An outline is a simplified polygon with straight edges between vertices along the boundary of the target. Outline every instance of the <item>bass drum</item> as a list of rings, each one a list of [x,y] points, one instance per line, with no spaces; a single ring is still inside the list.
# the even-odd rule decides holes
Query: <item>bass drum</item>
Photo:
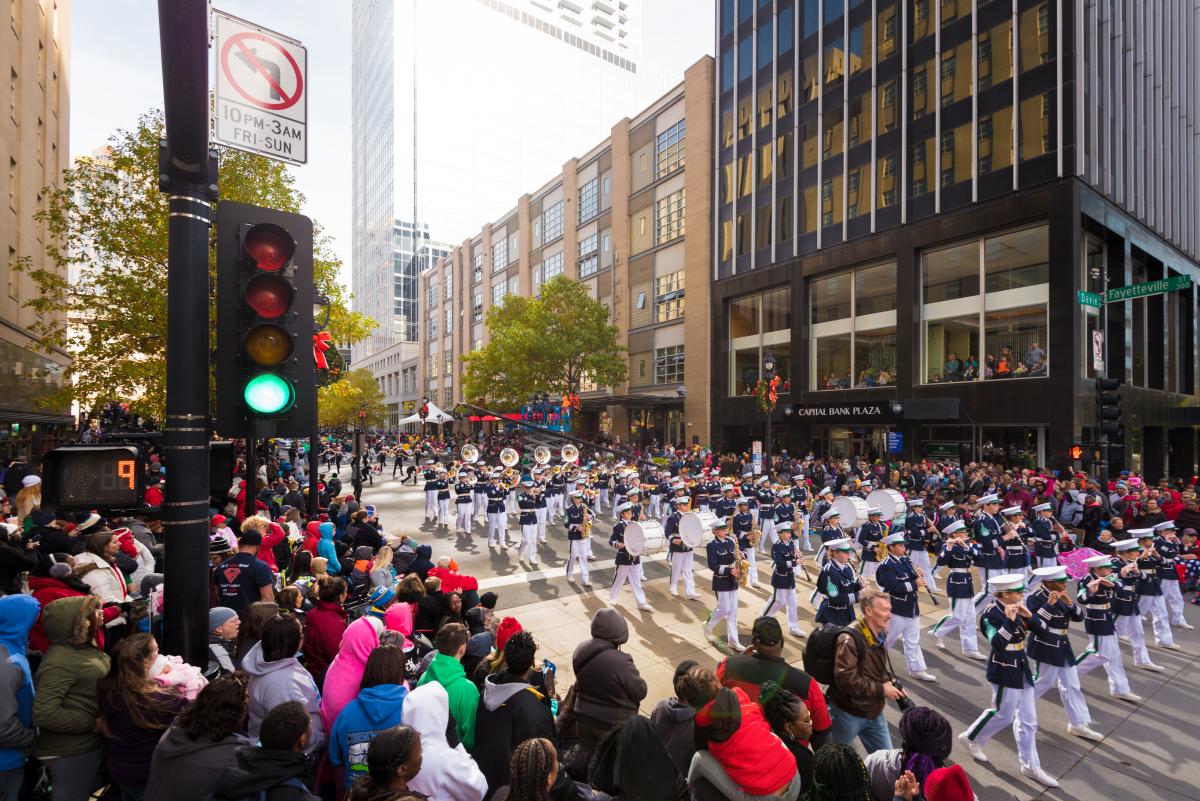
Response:
[[[683,513],[679,523],[679,532],[681,540],[686,547],[694,549],[705,545],[714,538],[712,530],[722,524],[720,519],[715,513],[704,511]]]
[[[866,500],[855,496],[842,496],[834,500],[833,508],[837,510],[840,516],[839,524],[841,528],[846,529],[855,528],[867,522],[867,511],[869,506]]]
[[[889,521],[904,517],[907,513],[906,502],[903,494],[896,490],[887,488],[873,490],[867,497],[868,506],[878,507],[881,511],[883,519]]]
[[[661,524],[656,521],[648,520],[644,521],[631,521],[627,525],[623,534],[627,552],[633,556],[648,556],[662,551],[666,546],[666,540],[664,530]]]

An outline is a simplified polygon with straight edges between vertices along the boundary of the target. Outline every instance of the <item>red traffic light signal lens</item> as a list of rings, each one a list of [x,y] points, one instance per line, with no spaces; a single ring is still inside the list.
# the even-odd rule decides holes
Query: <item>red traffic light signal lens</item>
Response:
[[[249,281],[246,286],[246,302],[258,316],[266,318],[277,318],[283,315],[292,304],[294,292],[291,286],[283,280],[275,276],[259,275]]]
[[[1080,445],[1075,445],[1070,448],[1071,457],[1076,460],[1080,459],[1083,454],[1083,449]]]
[[[261,324],[252,328],[246,335],[244,341],[244,348],[247,355],[257,364],[261,366],[274,366],[280,364],[291,356],[293,347],[291,338],[281,327],[271,324]]]
[[[292,237],[283,229],[271,224],[260,224],[252,227],[246,234],[244,240],[245,251],[260,269],[275,272],[280,270],[291,260],[295,250],[295,243]]]

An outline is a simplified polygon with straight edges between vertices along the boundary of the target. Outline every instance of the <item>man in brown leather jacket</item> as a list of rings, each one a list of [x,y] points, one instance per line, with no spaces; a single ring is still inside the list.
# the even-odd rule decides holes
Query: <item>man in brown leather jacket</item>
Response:
[[[852,626],[853,631],[839,635],[835,651],[834,680],[827,693],[832,724],[831,740],[849,745],[857,738],[861,741],[867,753],[891,748],[891,740],[883,710],[886,701],[900,698],[904,692],[894,684],[888,665],[885,645],[887,626],[892,615],[889,596],[873,588],[864,591],[860,599],[861,616]]]

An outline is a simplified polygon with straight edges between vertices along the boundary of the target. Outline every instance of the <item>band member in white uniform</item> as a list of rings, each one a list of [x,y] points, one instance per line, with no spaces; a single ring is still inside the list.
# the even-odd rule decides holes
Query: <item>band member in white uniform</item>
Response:
[[[584,535],[584,527],[588,516],[592,514],[583,503],[584,493],[578,490],[570,492],[571,505],[566,508],[564,517],[566,526],[569,545],[569,554],[566,565],[566,576],[568,581],[573,581],[574,565],[578,563],[583,587],[590,587],[589,567],[587,559],[586,543],[587,539]]]
[[[862,548],[860,565],[862,578],[873,578],[880,562],[878,561],[876,547],[888,533],[888,527],[882,522],[882,510],[878,507],[869,507],[868,512],[868,521],[858,528],[856,539]]]
[[[716,595],[716,607],[705,623],[705,636],[711,638],[717,623],[722,619],[726,621],[728,646],[738,652],[746,650],[740,643],[737,627],[739,558],[737,545],[732,536],[732,517],[726,523],[715,529],[716,536],[706,547],[708,567],[712,570],[712,587]]]
[[[683,514],[689,510],[690,498],[686,495],[671,499],[676,509],[668,515],[664,523],[664,536],[668,539],[669,556],[671,567],[669,591],[672,596],[677,595],[678,580],[683,579],[685,595],[690,600],[696,600],[700,597],[696,591],[693,572],[694,551],[685,545],[679,534],[679,524]]]
[[[469,533],[471,526],[472,498],[473,485],[471,473],[465,469],[458,475],[455,487],[456,531]]]
[[[624,534],[627,525],[631,520],[632,505],[627,501],[617,506],[618,522],[613,526],[610,544],[616,551],[615,559],[616,573],[610,592],[610,602],[615,604],[622,585],[629,581],[639,610],[651,610],[644,594],[638,569],[640,558],[629,554],[625,547]]]
[[[880,564],[875,577],[880,588],[889,594],[892,604],[892,617],[888,627],[886,646],[890,648],[895,641],[901,641],[909,673],[915,678],[925,681],[936,681],[936,677],[928,672],[920,644],[920,613],[917,595],[926,588],[925,580],[919,576],[911,561],[906,556],[905,532],[898,532],[883,539],[888,551],[888,558]]]
[[[518,548],[517,556],[518,560],[522,560],[522,553],[526,554],[530,564],[536,567],[538,563],[537,554],[538,545],[536,507],[537,501],[534,483],[531,479],[526,479],[521,482],[523,489],[518,498],[519,512],[519,522],[521,533],[521,542]]]
[[[944,638],[958,628],[962,653],[970,659],[983,660],[987,658],[979,649],[975,611],[972,565],[979,552],[979,545],[966,539],[966,522],[959,520],[949,524],[942,532],[946,539],[937,560],[937,565],[949,567],[946,591],[951,610],[929,630],[938,649],[945,649]]]
[[[487,504],[486,508],[487,518],[488,544],[490,548],[493,544],[502,548],[507,548],[506,534],[507,522],[505,508],[508,489],[503,483],[503,478],[500,472],[493,472],[487,491]]]
[[[771,557],[773,565],[770,581],[773,590],[772,595],[763,613],[763,617],[770,617],[780,608],[785,610],[790,633],[794,636],[803,637],[807,634],[799,627],[797,609],[795,570],[804,557],[792,536],[792,522],[780,523],[777,533],[779,538],[772,548]]]
[[[1175,569],[1175,565],[1182,547],[1177,535],[1175,521],[1167,520],[1155,526],[1156,535],[1155,548],[1164,560],[1164,569],[1160,576],[1164,601],[1169,611],[1171,625],[1184,630],[1193,630],[1193,626],[1187,623],[1183,615],[1184,603],[1180,588],[1180,583]]]

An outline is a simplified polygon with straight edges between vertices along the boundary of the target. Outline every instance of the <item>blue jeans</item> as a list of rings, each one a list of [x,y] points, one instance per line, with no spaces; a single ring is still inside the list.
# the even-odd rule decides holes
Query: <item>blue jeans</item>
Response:
[[[19,768],[11,770],[0,771],[0,801],[18,801],[24,777],[24,768]]]
[[[840,709],[830,700],[828,707],[832,722],[830,737],[832,741],[846,744],[852,746],[855,739],[859,739],[868,754],[881,750],[888,750],[892,748],[890,734],[885,716],[882,712],[874,719],[863,718]]]

